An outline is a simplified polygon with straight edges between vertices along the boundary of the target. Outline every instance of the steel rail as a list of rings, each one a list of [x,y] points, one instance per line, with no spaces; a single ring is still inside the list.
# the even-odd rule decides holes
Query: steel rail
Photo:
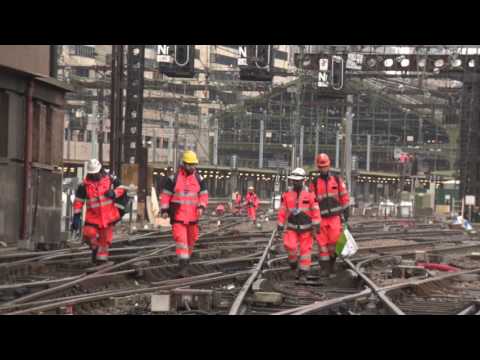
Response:
[[[73,286],[95,277],[95,275],[106,273],[130,264],[151,258],[159,253],[175,247],[175,243],[155,250],[144,255],[138,256],[126,261],[116,264],[108,266],[90,274],[84,273],[74,280],[51,288],[18,298],[4,304],[6,306],[17,304],[55,293],[69,288]],[[217,232],[221,229],[229,228],[237,224],[237,222],[232,222],[212,231],[204,233],[201,237]]]
[[[260,273],[264,263],[268,255],[271,246],[276,235],[277,230],[275,228],[272,233],[268,243],[263,252],[263,254],[258,263],[257,263],[253,272],[244,284],[241,290],[234,301],[229,311],[229,315],[237,315],[240,307],[242,304],[245,297],[251,286],[256,279]]]
[[[346,301],[353,300],[357,298],[369,295],[372,293],[372,289],[367,288],[355,294],[350,294],[345,296],[339,297],[332,299],[314,302],[314,303],[286,310],[270,314],[273,315],[302,315],[310,313],[314,311],[322,310],[334,305],[339,304]]]
[[[222,275],[210,278],[185,282],[181,284],[170,284],[159,286],[139,288],[127,290],[119,290],[94,294],[71,300],[63,300],[45,305],[3,314],[6,315],[16,315],[27,314],[35,312],[50,310],[62,306],[71,305],[102,300],[114,296],[125,296],[153,292],[161,290],[169,290],[177,288],[182,288],[188,286],[210,283],[249,275],[252,271],[243,271],[226,275]]]

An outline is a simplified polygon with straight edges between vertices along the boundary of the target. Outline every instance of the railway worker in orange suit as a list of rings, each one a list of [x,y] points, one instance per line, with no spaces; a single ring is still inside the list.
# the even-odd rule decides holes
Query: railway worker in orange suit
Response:
[[[225,206],[222,204],[218,204],[215,210],[216,214],[219,216],[223,216],[225,212]]]
[[[319,207],[314,194],[308,191],[308,188],[304,186],[306,175],[305,170],[301,168],[297,168],[288,177],[292,184],[292,186],[290,190],[282,194],[281,205],[278,215],[277,229],[280,233],[284,231],[283,238],[284,246],[288,254],[288,259],[291,269],[296,270],[299,266],[298,279],[306,282],[308,273],[311,267],[311,256],[313,241],[312,233],[314,234],[319,231],[321,219]],[[298,262],[297,257],[298,247],[300,251],[300,257]]]
[[[173,237],[176,243],[176,252],[179,262],[179,275],[186,276],[190,258],[193,252],[194,246],[199,236],[199,231],[198,222],[206,209],[208,204],[208,192],[205,180],[198,173],[195,167],[198,163],[198,159],[196,153],[192,151],[186,151],[183,156],[183,162],[176,174],[168,178],[160,195],[160,205],[162,217],[166,218],[170,217],[172,228]]]
[[[330,173],[330,160],[327,154],[321,153],[316,158],[316,164],[320,172],[319,176],[315,177],[310,185],[310,191],[314,193],[320,208],[320,212],[322,219],[320,230],[317,234],[317,240],[319,247],[319,261],[324,276],[334,276],[336,259],[336,243],[342,232],[342,222],[348,221],[349,195],[344,181],[339,177]]]
[[[234,206],[234,215],[239,215],[241,211],[242,202],[242,198],[241,194],[237,191],[236,193],[235,191]]]
[[[245,201],[247,209],[247,213],[250,220],[252,220],[253,224],[256,224],[256,212],[259,205],[259,201],[253,186],[248,186],[248,191],[245,197]]]
[[[96,159],[91,159],[87,165],[87,175],[83,182],[77,188],[73,205],[74,211],[74,217],[72,225],[72,230],[78,230],[80,227],[82,211],[84,204],[86,204],[86,210],[85,223],[83,229],[83,240],[88,243],[92,251],[92,261],[107,261],[113,237],[113,227],[121,218],[118,208],[115,204],[115,200],[125,194],[126,188],[121,186],[118,180],[113,178],[105,172],[100,162]]]

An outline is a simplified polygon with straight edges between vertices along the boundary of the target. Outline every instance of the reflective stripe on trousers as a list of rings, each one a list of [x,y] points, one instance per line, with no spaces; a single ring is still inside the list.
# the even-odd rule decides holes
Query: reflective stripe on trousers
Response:
[[[330,256],[334,256],[336,252],[336,245],[334,244],[330,244],[327,246],[328,250]]]
[[[287,228],[294,230],[305,230],[310,229],[312,228],[312,224],[296,225],[297,224],[287,223]]]
[[[193,224],[173,223],[172,229],[173,237],[176,243],[176,253],[179,258],[184,259],[189,259],[193,251],[195,243],[198,239],[198,224]]]
[[[289,255],[288,258],[292,260],[292,262],[297,259],[297,250],[299,247],[300,253],[300,265],[306,266],[310,266],[311,262],[311,253],[313,242],[312,234],[309,232],[298,232],[288,229],[287,229],[284,234],[283,240],[285,249]]]
[[[289,252],[288,255],[288,261],[291,263],[296,263],[297,261],[297,256],[296,252]]]
[[[311,266],[311,254],[308,254],[300,256],[299,266],[301,270],[309,271]]]

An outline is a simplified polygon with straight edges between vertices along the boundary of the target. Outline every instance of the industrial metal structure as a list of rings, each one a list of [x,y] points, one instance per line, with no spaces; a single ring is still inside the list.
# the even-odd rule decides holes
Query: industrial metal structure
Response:
[[[50,46],[17,46],[1,45],[0,50],[0,122],[2,129],[0,136],[0,183],[5,187],[0,196],[0,240],[23,249],[35,250],[41,247],[56,247],[62,242],[61,227],[63,158],[62,156],[65,96],[70,87],[50,77]]]
[[[274,170],[281,176],[295,164],[305,166],[312,171],[314,154],[320,151],[329,152],[338,168],[349,168],[355,183],[359,170],[392,174],[401,178],[394,191],[411,190],[412,183],[405,180],[411,175],[430,180],[461,179],[458,199],[467,194],[478,194],[476,160],[470,157],[476,142],[474,112],[478,55],[476,46],[350,46],[276,45],[265,47],[254,45],[145,45],[142,144],[148,154],[147,178],[153,175],[153,168],[175,166],[179,151],[192,148],[198,152],[202,163],[212,166],[255,168]],[[110,129],[110,140],[117,149],[130,133],[122,128],[122,116],[131,112],[119,108],[122,98],[131,99],[126,93],[129,83],[127,64],[132,55],[131,46],[115,45],[109,53],[108,46],[97,45],[92,52],[82,51],[96,61],[88,65],[74,65],[73,56],[61,64],[58,70],[71,69],[67,80],[79,90],[69,103],[76,115],[79,108],[89,112],[89,103],[97,102],[95,117],[99,117],[101,107],[102,129],[98,129],[98,134],[108,133],[109,122],[108,104],[117,104],[111,108],[115,126]],[[66,132],[67,147],[66,164],[73,164],[90,156],[90,149],[103,148],[102,156],[111,144],[95,147],[95,130],[84,130],[87,123],[75,130],[70,125],[77,123],[71,117]],[[92,140],[92,145],[76,148],[73,156],[70,144],[79,142],[72,140],[72,131]],[[411,161],[406,167],[398,161],[401,153],[410,154]],[[113,103],[108,91],[123,82],[127,88],[114,90]],[[347,111],[347,95],[352,95],[351,112]],[[85,68],[90,76],[74,76]],[[373,191],[371,187],[361,185],[364,194]],[[114,172],[121,173],[114,157]],[[127,164],[127,159],[118,155]],[[344,152],[351,145],[351,151]]]
[[[0,314],[120,314],[325,315],[479,314],[480,246],[478,240],[480,185],[480,46],[304,45],[2,45],[0,54],[0,185]],[[119,178],[110,179],[101,167]]]

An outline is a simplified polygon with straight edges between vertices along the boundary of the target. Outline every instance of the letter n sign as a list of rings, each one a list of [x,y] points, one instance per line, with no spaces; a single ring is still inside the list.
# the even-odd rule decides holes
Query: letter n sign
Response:
[[[327,87],[329,86],[328,77],[329,59],[327,58],[320,58],[319,61],[319,66],[318,83],[318,87]]]
[[[247,46],[243,45],[240,45],[239,47],[239,51],[238,66],[247,66]]]
[[[170,53],[170,46],[168,45],[158,45],[157,48],[157,62],[162,63],[173,63],[173,58]]]

